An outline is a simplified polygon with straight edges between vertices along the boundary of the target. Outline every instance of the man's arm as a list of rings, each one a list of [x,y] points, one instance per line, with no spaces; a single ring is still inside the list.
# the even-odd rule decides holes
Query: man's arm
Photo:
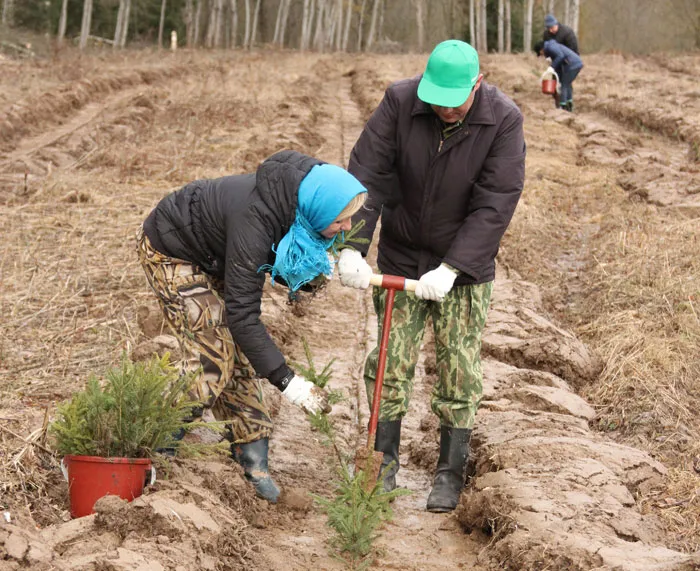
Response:
[[[577,54],[579,54],[578,42],[575,33],[571,27],[566,30],[566,40],[567,41],[563,42],[566,46]]]
[[[394,170],[396,151],[396,132],[398,116],[398,104],[390,86],[386,91],[383,99],[370,118],[351,152],[348,169],[368,190],[368,199],[357,214],[353,216],[353,223],[364,220],[365,224],[356,237],[371,241],[383,204],[389,199],[395,175]],[[366,255],[369,243],[357,244],[356,248]]]
[[[503,122],[473,187],[469,207],[469,212],[442,262],[467,274],[475,280],[479,280],[484,269],[488,267],[497,253],[500,241],[511,220],[524,185],[525,165],[525,146],[522,115],[517,109],[513,109]]]

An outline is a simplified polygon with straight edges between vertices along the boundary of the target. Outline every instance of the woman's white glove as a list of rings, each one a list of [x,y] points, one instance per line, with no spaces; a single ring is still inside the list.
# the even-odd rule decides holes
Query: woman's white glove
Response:
[[[450,269],[446,264],[441,264],[439,267],[426,273],[419,279],[415,292],[416,297],[428,300],[441,302],[451,289],[457,276],[457,271]]]
[[[362,289],[369,287],[371,277],[373,273],[371,266],[365,260],[359,251],[349,248],[344,248],[340,253],[337,266],[341,283],[346,286]]]
[[[310,414],[316,414],[320,412],[328,413],[332,410],[328,401],[326,392],[301,376],[295,375],[282,393],[291,403],[300,407],[306,412]]]

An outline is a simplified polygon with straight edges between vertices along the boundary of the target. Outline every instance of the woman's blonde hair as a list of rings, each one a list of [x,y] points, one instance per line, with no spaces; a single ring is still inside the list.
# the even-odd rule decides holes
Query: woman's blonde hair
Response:
[[[363,205],[367,198],[367,192],[361,192],[353,197],[353,198],[339,214],[336,218],[336,222],[350,217],[358,211]]]

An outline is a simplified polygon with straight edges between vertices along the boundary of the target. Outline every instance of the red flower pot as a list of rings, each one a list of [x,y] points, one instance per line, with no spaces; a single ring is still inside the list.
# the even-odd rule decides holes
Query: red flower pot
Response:
[[[141,495],[146,484],[151,484],[155,482],[155,472],[150,459],[138,458],[107,458],[91,456],[66,455],[62,461],[62,469],[69,486],[70,508],[72,517],[76,518],[81,517],[94,513],[93,507],[96,501],[100,498],[107,495],[116,495],[126,500],[131,501]]]

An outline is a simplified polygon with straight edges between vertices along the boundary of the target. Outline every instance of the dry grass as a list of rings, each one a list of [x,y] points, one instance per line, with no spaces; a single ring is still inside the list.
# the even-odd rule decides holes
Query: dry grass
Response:
[[[680,501],[672,510],[662,509],[657,512],[667,523],[675,546],[690,551],[700,548],[700,504],[696,498],[700,485],[700,417],[696,414],[700,407],[700,354],[697,349],[700,343],[700,220],[680,210],[665,209],[639,202],[628,196],[616,183],[616,172],[609,167],[576,167],[577,141],[574,133],[563,130],[552,137],[561,148],[557,154],[542,152],[542,136],[531,148],[526,194],[503,245],[503,261],[527,279],[541,285],[546,305],[557,320],[570,328],[601,355],[606,365],[598,380],[582,392],[597,409],[597,426],[613,438],[649,451],[673,470],[665,490],[657,490],[644,502],[655,506],[671,497]]]
[[[71,147],[77,153],[74,165],[31,179],[26,193],[16,189],[0,202],[0,277],[1,281],[0,378],[0,431],[0,505],[32,516],[43,525],[62,516],[61,498],[42,502],[53,489],[65,492],[55,458],[25,440],[43,438],[36,430],[42,426],[44,409],[52,412],[55,404],[83,385],[90,373],[116,364],[122,351],[138,346],[144,339],[137,316],[139,307],[156,305],[135,255],[135,231],[161,196],[196,178],[250,172],[271,153],[289,147],[314,155],[324,140],[317,126],[322,79],[308,70],[308,61],[286,66],[283,54],[276,68],[260,66],[261,56],[232,54],[183,54],[184,62],[173,62],[170,69],[152,75],[121,70],[123,55],[104,62],[102,76],[109,90],[129,92],[133,77],[144,84],[142,92],[119,101],[100,115],[97,121],[71,133]],[[44,68],[27,101],[51,101],[53,85],[61,79]],[[42,105],[25,129],[51,131],[57,124]],[[78,113],[79,107],[103,101],[103,90],[89,90],[78,106],[61,107],[58,114]],[[66,140],[58,139],[45,150],[66,149]],[[36,512],[41,503],[57,506],[44,515]],[[175,80],[171,76],[185,68],[189,71]],[[43,152],[32,154],[32,160],[43,161]],[[58,66],[55,74],[64,74],[64,67]]]

